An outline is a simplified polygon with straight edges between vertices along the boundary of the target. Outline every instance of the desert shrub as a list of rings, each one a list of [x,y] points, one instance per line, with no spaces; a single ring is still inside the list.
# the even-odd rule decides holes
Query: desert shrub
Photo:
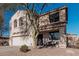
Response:
[[[21,52],[28,52],[29,50],[28,46],[26,45],[22,45],[20,49]]]

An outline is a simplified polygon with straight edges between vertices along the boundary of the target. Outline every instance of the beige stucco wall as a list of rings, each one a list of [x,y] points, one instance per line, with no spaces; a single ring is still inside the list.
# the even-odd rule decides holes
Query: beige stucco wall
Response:
[[[9,39],[10,46],[20,46],[24,44],[29,45],[27,46],[32,46],[32,42],[33,40],[31,36],[32,32],[33,29],[27,25],[26,26],[26,22],[30,25],[31,24],[29,20],[28,21],[28,17],[26,13],[28,13],[26,11],[22,10],[18,10],[13,16],[10,21],[10,28],[11,26],[10,35],[10,41]],[[24,17],[23,18],[24,25],[23,26],[19,26],[19,19],[20,17]],[[14,20],[17,20],[17,27],[15,29],[14,26]],[[26,33],[25,31],[27,30],[26,27],[29,27],[29,29]]]

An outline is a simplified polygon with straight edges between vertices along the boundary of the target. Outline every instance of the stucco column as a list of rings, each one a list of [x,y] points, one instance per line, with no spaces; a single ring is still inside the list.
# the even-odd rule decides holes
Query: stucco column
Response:
[[[66,35],[66,31],[65,27],[60,27],[59,31],[60,35],[59,46],[61,48],[66,48],[66,38],[65,33]]]

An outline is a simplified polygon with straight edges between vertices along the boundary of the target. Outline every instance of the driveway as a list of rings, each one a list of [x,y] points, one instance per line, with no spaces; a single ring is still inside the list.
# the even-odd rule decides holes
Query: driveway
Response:
[[[35,49],[30,49],[32,50],[26,53],[21,52],[19,51],[19,47],[0,47],[0,56],[79,56],[79,49],[67,48],[49,48]]]

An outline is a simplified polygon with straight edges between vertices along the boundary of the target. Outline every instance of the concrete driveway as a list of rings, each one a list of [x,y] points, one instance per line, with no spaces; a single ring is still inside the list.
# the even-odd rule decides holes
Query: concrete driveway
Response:
[[[19,47],[0,47],[0,56],[79,56],[79,49],[67,48],[49,48],[35,49],[30,49],[32,50],[26,53],[21,52],[19,51]]]

